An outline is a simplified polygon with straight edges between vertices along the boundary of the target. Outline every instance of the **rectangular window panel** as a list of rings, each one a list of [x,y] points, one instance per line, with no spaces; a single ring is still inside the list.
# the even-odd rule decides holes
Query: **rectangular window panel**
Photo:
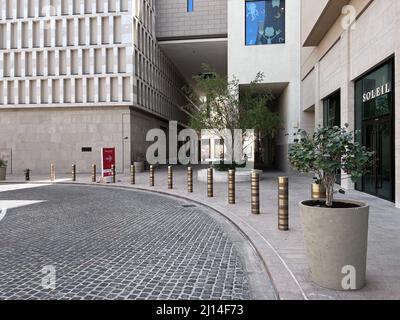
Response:
[[[246,19],[246,23],[245,27],[246,31],[246,45],[257,45],[280,44],[285,43],[285,0],[246,0],[245,11]]]
[[[187,12],[193,12],[194,10],[194,0],[187,0]]]

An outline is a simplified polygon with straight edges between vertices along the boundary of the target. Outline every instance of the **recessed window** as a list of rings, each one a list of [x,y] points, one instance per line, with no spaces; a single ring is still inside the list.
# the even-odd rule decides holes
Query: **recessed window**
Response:
[[[194,10],[194,0],[187,0],[187,12],[193,12]]]
[[[245,10],[246,18],[246,45],[257,45],[280,44],[285,43],[285,0],[246,0]]]

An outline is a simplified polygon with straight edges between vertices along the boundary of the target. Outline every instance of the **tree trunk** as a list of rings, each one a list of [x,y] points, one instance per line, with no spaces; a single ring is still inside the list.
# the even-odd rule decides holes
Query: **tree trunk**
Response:
[[[326,177],[325,181],[326,187],[326,205],[327,207],[331,207],[333,206],[334,196],[334,190],[335,176],[331,177],[330,175],[330,177]]]

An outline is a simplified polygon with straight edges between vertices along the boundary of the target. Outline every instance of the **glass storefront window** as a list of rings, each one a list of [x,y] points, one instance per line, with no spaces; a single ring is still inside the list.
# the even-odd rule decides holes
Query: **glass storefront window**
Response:
[[[324,113],[323,111],[324,119],[324,126],[341,126],[341,119],[340,98],[341,98],[340,91],[338,91],[330,96],[324,100]]]
[[[370,151],[374,152],[374,164],[366,175],[356,183],[356,189],[390,201],[394,201],[394,147],[393,110],[394,103],[393,96],[393,61],[390,61],[367,75],[356,82],[355,124],[356,130],[356,141],[360,142]]]
[[[361,80],[357,82],[357,91],[360,92],[360,102],[362,103],[360,112],[363,120],[371,119],[372,118],[390,114],[391,112],[391,99],[392,89],[390,65],[390,63],[376,70]]]
[[[245,6],[246,14],[245,32],[246,34],[246,45],[256,45],[279,44],[285,43],[285,0],[246,0]]]

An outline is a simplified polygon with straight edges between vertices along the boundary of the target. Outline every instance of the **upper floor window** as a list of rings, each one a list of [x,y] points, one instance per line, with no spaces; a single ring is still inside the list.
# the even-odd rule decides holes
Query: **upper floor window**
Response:
[[[285,43],[285,0],[246,0],[245,6],[246,14],[245,32],[246,40],[245,38],[246,45],[256,45],[279,44]]]
[[[193,12],[194,10],[194,0],[187,0],[187,12]]]

